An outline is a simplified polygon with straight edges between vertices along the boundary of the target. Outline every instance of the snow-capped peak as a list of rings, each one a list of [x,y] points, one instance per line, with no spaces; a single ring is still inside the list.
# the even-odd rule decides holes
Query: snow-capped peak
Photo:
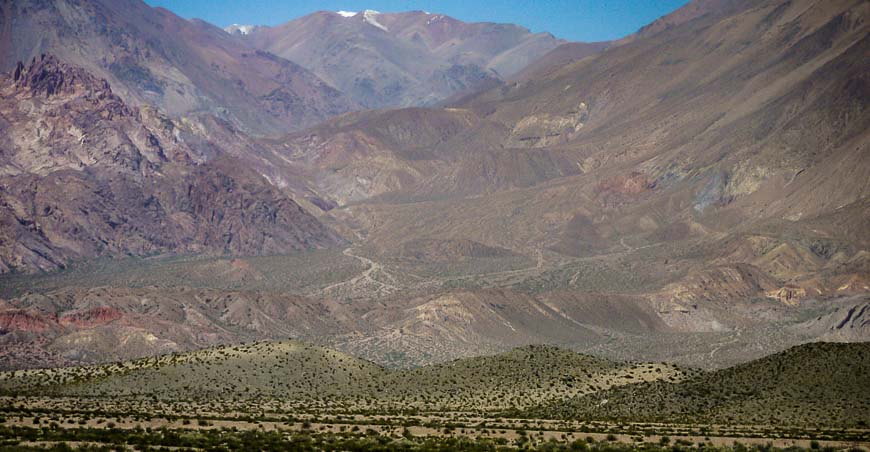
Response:
[[[343,17],[352,17],[356,15],[357,13],[358,12],[340,10],[342,11],[339,11],[335,12]]]
[[[380,13],[374,10],[364,10],[363,13],[364,20],[368,23],[384,31],[388,31],[387,27],[379,23],[376,18]]]
[[[255,25],[247,25],[233,24],[229,26],[224,28],[225,31],[230,34],[235,34],[248,35],[254,31],[258,27]]]

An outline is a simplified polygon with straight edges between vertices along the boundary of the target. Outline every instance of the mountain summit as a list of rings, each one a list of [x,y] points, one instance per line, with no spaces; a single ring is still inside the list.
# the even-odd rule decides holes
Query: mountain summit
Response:
[[[298,63],[350,96],[355,102],[369,108],[432,105],[456,93],[469,91],[509,77],[563,42],[546,33],[533,33],[518,25],[487,23],[466,23],[445,15],[418,11],[391,13],[365,10],[360,12],[317,12],[274,27],[260,27],[240,38],[249,45]]]

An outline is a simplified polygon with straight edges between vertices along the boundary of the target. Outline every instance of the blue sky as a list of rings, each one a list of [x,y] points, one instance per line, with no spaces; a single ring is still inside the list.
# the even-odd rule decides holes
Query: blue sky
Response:
[[[596,41],[616,39],[631,33],[651,21],[684,5],[688,0],[485,0],[230,0],[145,0],[151,6],[162,6],[185,18],[199,18],[223,27],[233,23],[271,25],[282,23],[318,10],[342,10],[355,11],[370,9],[386,12],[421,10],[449,15],[461,20],[472,22],[481,21],[515,23],[526,27],[535,32],[548,31],[561,38],[576,41]]]

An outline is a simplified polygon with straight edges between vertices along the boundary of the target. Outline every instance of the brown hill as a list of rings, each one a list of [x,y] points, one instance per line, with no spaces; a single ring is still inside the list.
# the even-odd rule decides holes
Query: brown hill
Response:
[[[351,408],[387,411],[417,409],[432,413],[449,410],[483,413],[530,407],[547,400],[567,400],[576,395],[592,393],[643,381],[680,380],[692,374],[676,367],[657,363],[631,364],[604,360],[549,346],[527,346],[493,356],[469,358],[404,371],[385,369],[374,364],[333,350],[295,341],[274,341],[215,347],[201,350],[96,366],[30,370],[0,373],[0,390],[5,394],[31,394],[131,400],[191,401],[218,400],[225,404],[243,402],[304,403],[308,408],[340,406],[343,411]]]
[[[405,225],[422,222],[446,239],[468,239],[518,250],[522,247],[547,246],[569,256],[686,240],[711,239],[739,228],[768,234],[776,228],[807,236],[802,241],[842,239],[866,247],[867,231],[848,236],[822,224],[863,224],[868,190],[868,94],[863,59],[867,45],[867,4],[859,1],[824,3],[809,1],[767,1],[726,14],[706,14],[572,64],[539,79],[508,85],[465,100],[463,104],[438,114],[468,117],[466,130],[452,130],[437,144],[414,152],[434,161],[434,171],[409,158],[389,165],[410,175],[411,182],[387,187],[368,191],[369,196],[381,194],[377,203],[355,205],[346,212],[369,233],[369,243],[385,249],[414,238]],[[353,186],[355,168],[369,168],[386,158],[395,161],[404,151],[392,146],[374,146],[367,153],[349,152],[354,163],[340,169]],[[383,112],[354,116],[356,133],[366,134]],[[336,135],[317,130],[319,142],[331,142]],[[322,193],[343,193],[349,189],[341,184]],[[408,204],[402,201],[422,199],[433,202]],[[506,226],[503,220],[509,211],[513,221]],[[480,198],[459,198],[471,194],[488,194]],[[429,134],[430,126],[424,122],[419,128]],[[335,155],[347,148],[336,143]],[[397,111],[392,122],[402,121]]]
[[[502,351],[515,346],[540,343],[596,342],[609,335],[655,333],[668,329],[639,298],[551,295],[539,297],[508,291],[457,291],[388,302],[359,300],[351,304],[326,299],[240,290],[149,287],[135,288],[100,287],[90,288],[66,288],[42,294],[30,293],[0,302],[0,343],[5,351],[0,355],[0,365],[5,368],[101,362],[142,357],[172,351],[188,351],[212,345],[254,340],[302,338],[392,365],[421,364]],[[217,272],[214,264],[207,268]]]
[[[515,74],[510,78],[513,80],[529,80],[546,76],[547,72],[557,70],[569,64],[587,57],[594,56],[615,44],[608,42],[596,42],[592,43],[578,42],[568,42],[560,45],[529,64],[519,72]]]
[[[45,295],[30,294],[0,305],[0,340],[5,351],[0,358],[3,366],[60,365],[130,359],[171,352],[193,350],[219,344],[228,344],[256,340],[348,333],[359,329],[358,321],[345,309],[333,302],[318,302],[295,296],[233,291],[220,291],[200,289],[160,289],[151,287],[138,289],[95,288],[91,289],[68,289]]]
[[[573,291],[643,296],[670,330],[689,334],[730,335],[738,342],[769,339],[763,324],[782,319],[783,309],[808,310],[820,299],[866,293],[868,234],[870,95],[866,67],[869,5],[864,1],[771,0],[762,2],[696,2],[675,13],[659,31],[652,28],[597,55],[456,101],[450,108],[382,111],[353,114],[287,137],[283,144],[298,162],[311,157],[313,171],[320,176],[319,195],[337,201],[328,217],[356,232],[373,259],[386,261],[406,244],[425,239],[448,244],[466,240],[512,251],[538,261],[534,268],[450,279],[447,284],[473,289],[509,286],[523,292]],[[737,334],[749,325],[763,338]],[[332,167],[318,163],[323,155],[333,156]],[[699,352],[692,361],[708,359]]]

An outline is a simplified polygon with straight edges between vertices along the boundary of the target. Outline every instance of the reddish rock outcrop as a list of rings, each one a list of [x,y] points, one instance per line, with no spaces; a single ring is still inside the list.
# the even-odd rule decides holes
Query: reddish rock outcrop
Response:
[[[27,88],[34,95],[49,97],[55,95],[84,93],[86,98],[95,99],[110,98],[123,106],[120,99],[112,93],[107,81],[98,79],[81,68],[73,67],[63,63],[52,55],[41,54],[31,60],[30,64],[26,66],[19,61],[13,76],[13,80],[18,88]]]
[[[0,312],[0,333],[18,332],[37,333],[43,333],[57,327],[56,319],[21,309],[11,309]]]
[[[59,319],[59,323],[64,326],[70,326],[78,328],[90,328],[112,322],[121,318],[123,314],[117,309],[106,306],[102,306],[63,315]]]

